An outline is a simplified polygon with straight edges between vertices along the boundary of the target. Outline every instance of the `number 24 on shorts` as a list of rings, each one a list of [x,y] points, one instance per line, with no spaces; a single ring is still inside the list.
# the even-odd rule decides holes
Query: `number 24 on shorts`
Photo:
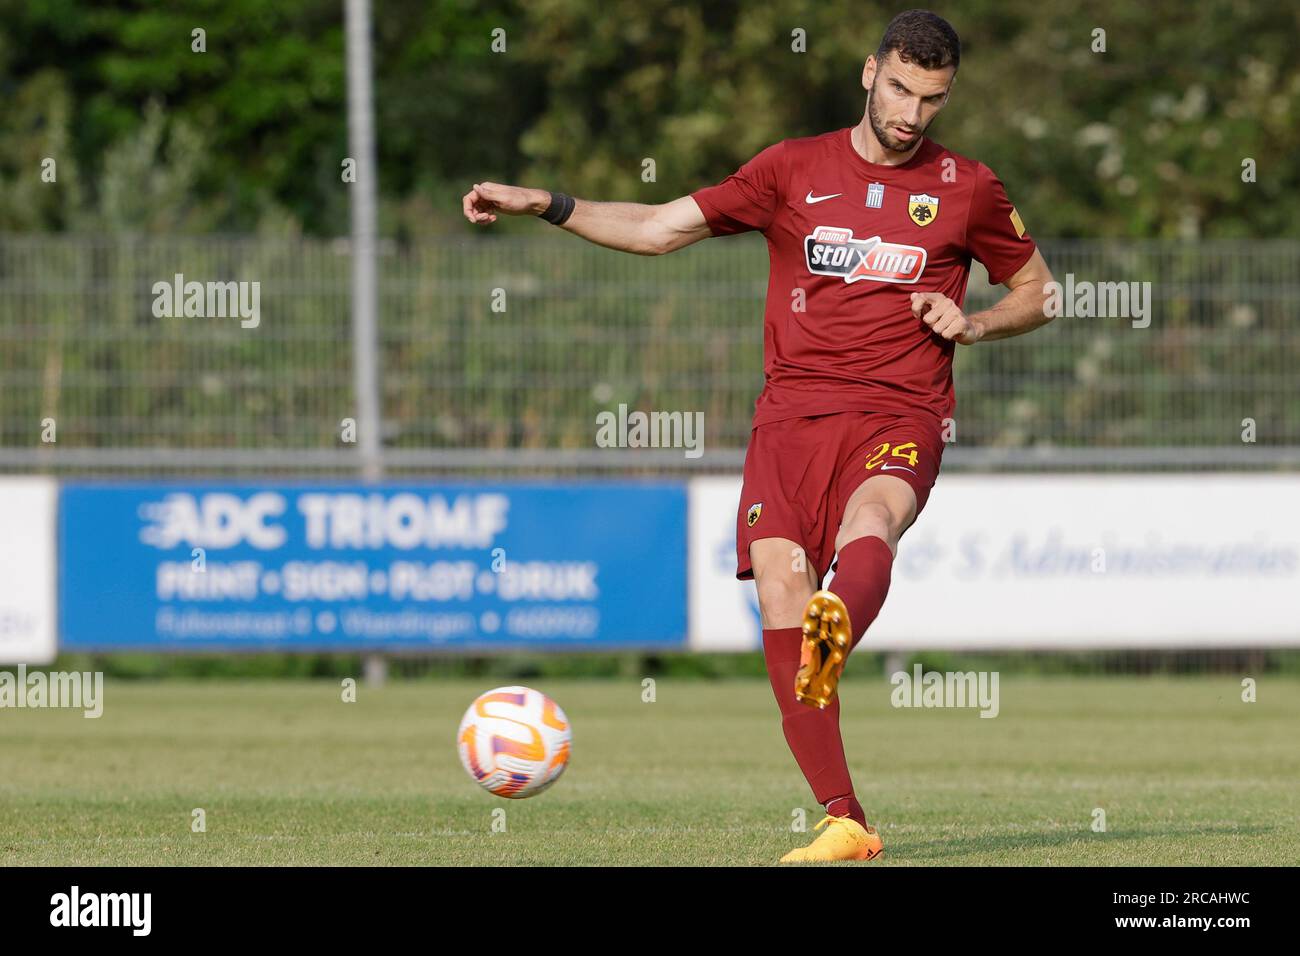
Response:
[[[905,460],[913,467],[917,466],[918,456],[916,442],[908,442],[891,446],[888,442],[878,445],[873,453],[868,459],[865,466],[868,471],[880,467],[882,471],[886,471],[902,467],[902,465],[885,463],[884,459],[888,455],[892,458],[900,458]]]

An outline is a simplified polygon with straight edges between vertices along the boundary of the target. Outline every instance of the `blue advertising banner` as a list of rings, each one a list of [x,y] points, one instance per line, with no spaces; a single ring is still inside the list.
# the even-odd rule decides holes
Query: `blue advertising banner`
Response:
[[[686,493],[683,485],[619,483],[544,484],[218,485],[68,483],[60,494],[60,628],[64,650],[430,650],[667,648],[685,646]]]

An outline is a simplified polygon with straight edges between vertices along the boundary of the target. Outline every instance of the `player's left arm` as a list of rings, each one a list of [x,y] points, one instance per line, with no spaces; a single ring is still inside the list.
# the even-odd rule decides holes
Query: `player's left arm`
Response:
[[[990,309],[968,316],[947,296],[936,292],[912,293],[912,310],[937,336],[968,346],[983,339],[998,339],[1026,333],[1051,320],[1045,309],[1045,285],[1052,281],[1052,275],[1014,206],[1009,201],[1003,184],[987,166],[976,163],[973,172],[975,181],[967,214],[964,244],[969,255],[985,266],[993,282],[1005,285],[1010,292]]]
[[[1027,262],[1003,283],[1010,292],[988,310],[968,316],[948,297],[934,292],[912,294],[912,311],[938,335],[966,346],[984,339],[999,339],[1026,333],[1047,323],[1051,318],[1044,306],[1046,299],[1045,285],[1053,280],[1052,274],[1039,250],[1035,249]]]

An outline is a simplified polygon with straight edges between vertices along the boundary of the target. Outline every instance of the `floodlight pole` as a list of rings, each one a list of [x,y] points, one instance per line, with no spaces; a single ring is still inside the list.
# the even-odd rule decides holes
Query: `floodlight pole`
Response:
[[[363,479],[377,482],[383,475],[382,446],[382,413],[378,388],[376,233],[377,169],[375,155],[369,0],[345,0],[349,148],[357,176],[351,186],[351,236],[353,357],[357,434]]]
[[[349,150],[355,165],[355,180],[351,185],[351,305],[356,428],[362,479],[374,483],[383,477],[382,442],[382,410],[378,388],[376,222],[377,167],[375,149],[369,0],[345,0],[345,16]],[[368,685],[384,684],[388,661],[380,654],[363,655],[363,676]]]

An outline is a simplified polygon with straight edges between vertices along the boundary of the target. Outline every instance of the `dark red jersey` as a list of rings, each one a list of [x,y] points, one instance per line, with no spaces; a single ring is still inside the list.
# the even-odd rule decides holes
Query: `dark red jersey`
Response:
[[[949,417],[955,408],[951,372],[954,343],[933,334],[911,311],[911,292],[935,291],[963,304],[972,257],[985,265],[993,284],[1004,282],[1027,262],[1036,248],[997,178],[988,168],[926,139],[908,162],[894,166],[869,163],[852,148],[851,127],[813,137],[786,140],[765,149],[721,183],[692,193],[715,237],[758,229],[767,239],[771,263],[764,331],[765,385],[756,405],[754,424],[846,411],[922,412],[938,418]]]

